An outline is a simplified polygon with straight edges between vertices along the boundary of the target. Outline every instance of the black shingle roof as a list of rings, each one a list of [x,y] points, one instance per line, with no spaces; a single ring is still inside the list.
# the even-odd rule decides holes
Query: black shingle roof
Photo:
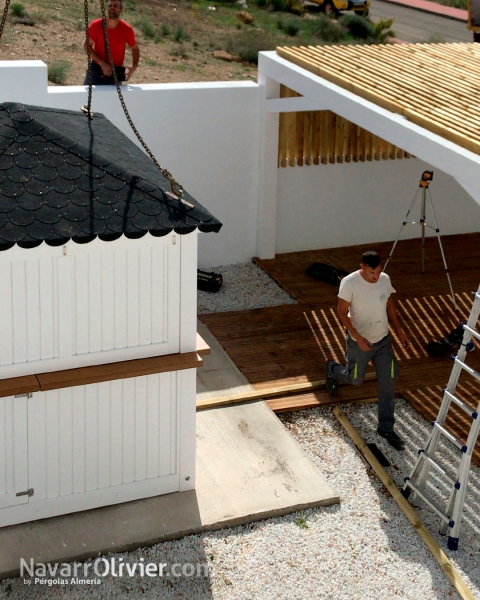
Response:
[[[78,243],[88,243],[97,237],[106,241],[115,240],[123,234],[130,238],[140,238],[148,232],[155,236],[163,236],[174,230],[180,234],[188,234],[196,228],[203,232],[218,231],[223,225],[185,191],[184,199],[195,206],[190,208],[168,195],[170,184],[147,155],[101,114],[95,114],[91,121],[81,112],[4,103],[0,105],[0,251],[10,248],[16,243],[23,248],[33,248],[44,241],[50,245],[62,245],[71,239]]]

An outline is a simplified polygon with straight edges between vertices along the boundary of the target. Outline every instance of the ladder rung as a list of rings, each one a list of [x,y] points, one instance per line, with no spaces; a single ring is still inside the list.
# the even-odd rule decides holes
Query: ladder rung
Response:
[[[469,325],[464,324],[463,326],[465,330],[467,330],[473,336],[477,339],[480,340],[480,333],[468,326]]]
[[[476,379],[480,382],[480,374],[465,363],[461,361],[455,356],[453,357],[452,357],[455,363],[459,365],[466,371]]]
[[[426,504],[436,512],[438,516],[444,520],[451,528],[454,524],[451,518],[446,515],[442,509],[432,500],[425,494],[421,491],[407,478],[406,485],[412,489],[414,493],[418,495]]]
[[[477,414],[476,411],[471,408],[466,404],[448,391],[449,390],[444,390],[444,394],[454,402],[467,413],[470,417],[475,418]]]
[[[457,482],[446,472],[442,466],[429,456],[422,450],[420,453],[420,457],[426,461],[433,467],[454,487]]]
[[[435,421],[434,420],[433,425],[433,426],[440,430],[441,433],[463,452],[467,452],[467,446],[463,444],[452,434],[446,429]]]

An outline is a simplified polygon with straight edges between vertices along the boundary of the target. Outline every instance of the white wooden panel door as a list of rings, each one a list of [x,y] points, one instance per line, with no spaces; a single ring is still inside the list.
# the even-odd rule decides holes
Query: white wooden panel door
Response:
[[[179,490],[177,451],[178,436],[177,427],[177,407],[178,371],[140,377],[36,393],[28,401],[30,485],[35,491],[30,503],[66,496],[72,496],[72,510],[79,510],[75,506],[75,495],[136,483],[140,488],[145,481],[156,479],[158,483],[154,496]]]
[[[4,397],[0,399],[0,509],[11,506],[28,503],[29,499],[28,494],[21,494],[27,492],[29,480],[28,475],[27,406],[27,398]]]

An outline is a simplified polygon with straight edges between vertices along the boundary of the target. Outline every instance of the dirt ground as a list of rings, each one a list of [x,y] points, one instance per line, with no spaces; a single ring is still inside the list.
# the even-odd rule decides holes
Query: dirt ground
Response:
[[[256,66],[246,63],[226,62],[213,57],[213,51],[224,48],[226,38],[242,26],[235,16],[235,11],[241,10],[240,6],[210,4],[216,10],[211,10],[208,3],[195,4],[181,0],[177,3],[160,0],[126,0],[124,4],[123,19],[134,27],[141,52],[140,65],[133,78],[131,83],[183,82],[256,79]],[[88,61],[82,47],[85,39],[84,24],[84,0],[37,0],[22,2],[27,14],[21,23],[13,16],[11,3],[9,14],[0,43],[0,60],[41,60],[50,65],[59,61],[68,63],[64,85],[82,85]],[[89,21],[101,17],[100,0],[89,0]],[[185,32],[185,38],[175,42],[174,36],[182,37],[178,30]],[[127,47],[126,65],[131,64],[131,56]],[[0,11],[4,6],[4,2],[0,0]]]

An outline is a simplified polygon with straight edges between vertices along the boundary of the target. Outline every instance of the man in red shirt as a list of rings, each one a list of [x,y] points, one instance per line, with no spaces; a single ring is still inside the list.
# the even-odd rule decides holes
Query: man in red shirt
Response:
[[[129,81],[138,67],[140,52],[135,36],[133,28],[120,18],[123,8],[121,0],[109,0],[108,5],[107,29],[110,49],[118,81]],[[92,84],[97,85],[113,85],[114,81],[111,68],[105,46],[105,40],[102,19],[96,19],[90,24],[89,33],[90,52],[92,60]],[[125,52],[127,43],[131,49],[132,55],[132,67],[124,67]],[[85,78],[84,85],[88,85],[88,72]],[[87,43],[85,42],[84,47],[87,53]]]

